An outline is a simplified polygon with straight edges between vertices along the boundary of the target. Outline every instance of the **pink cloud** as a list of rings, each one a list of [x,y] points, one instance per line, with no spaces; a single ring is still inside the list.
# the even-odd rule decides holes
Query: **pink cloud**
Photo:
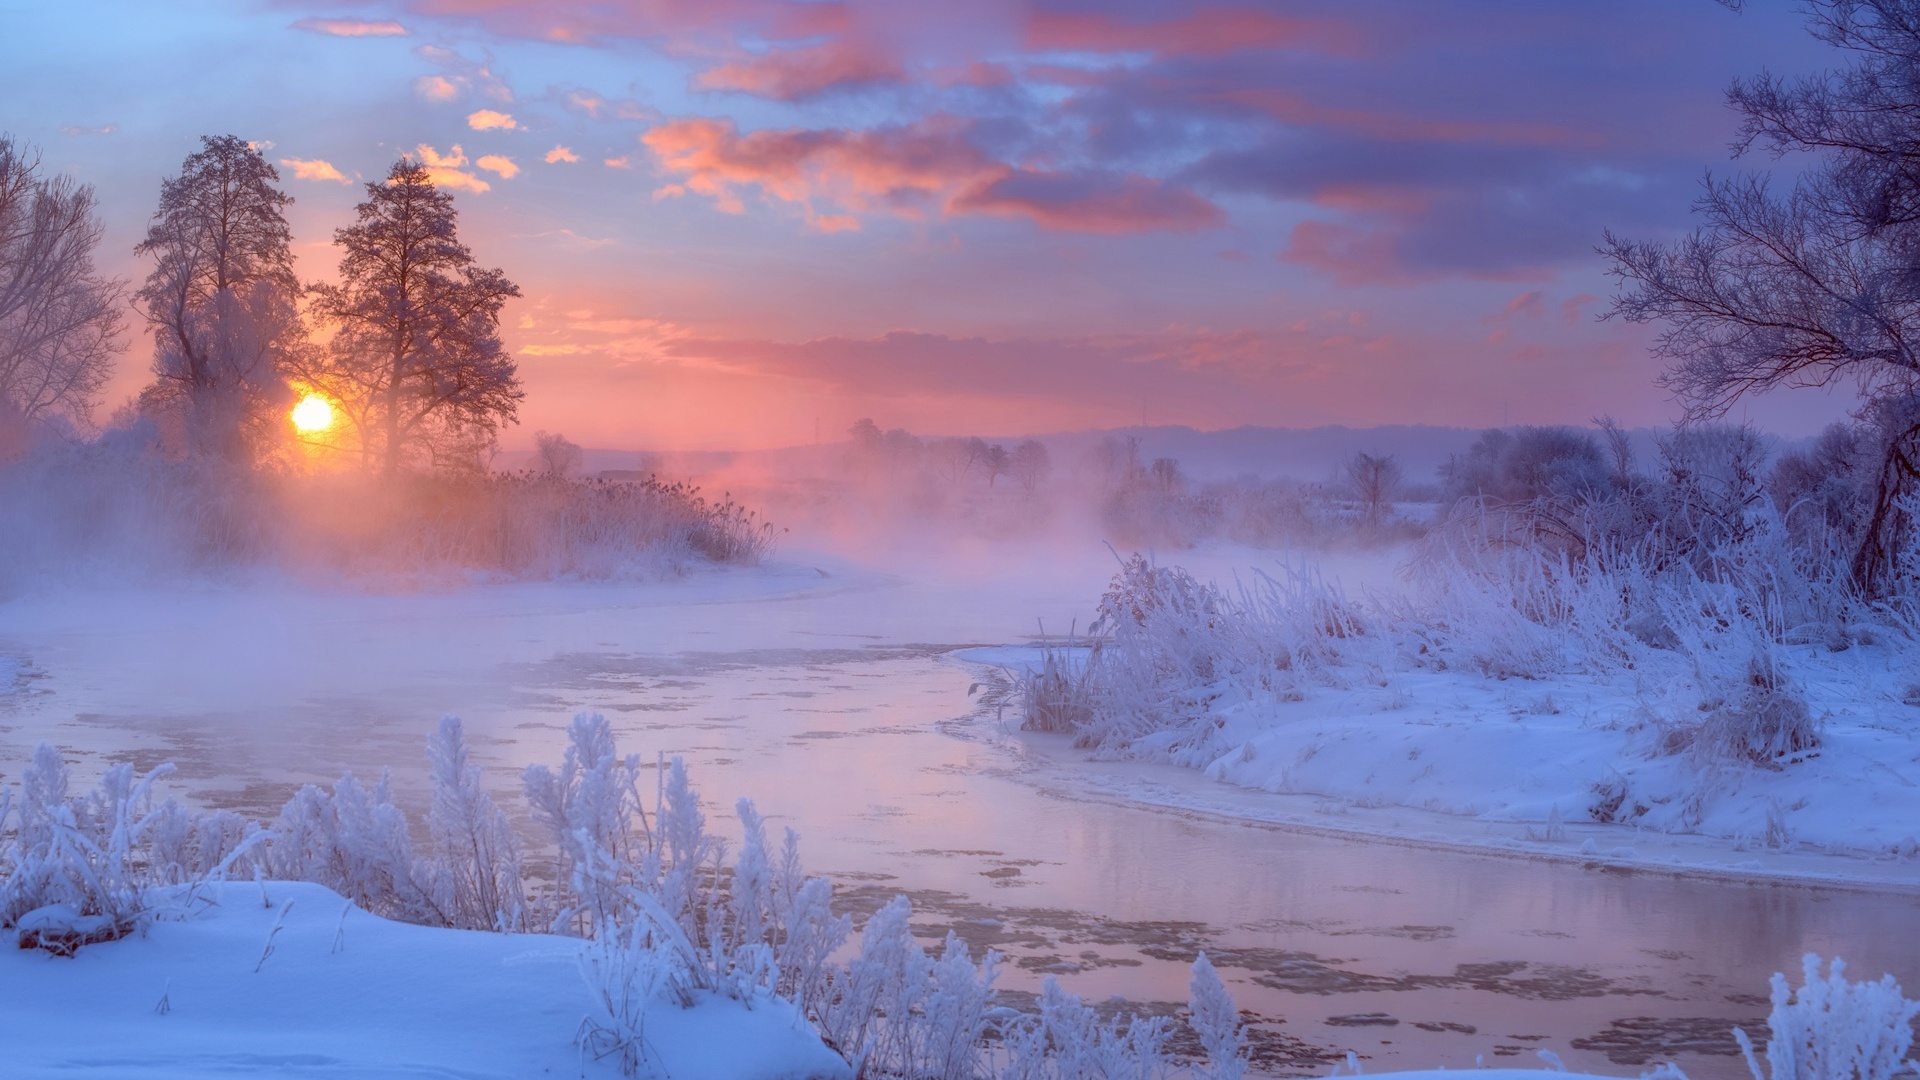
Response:
[[[292,170],[296,179],[316,181],[331,181],[344,184],[350,183],[349,179],[330,163],[324,160],[312,159],[281,158],[279,164]]]
[[[1563,323],[1569,326],[1578,325],[1587,306],[1597,302],[1598,297],[1589,293],[1579,293],[1563,301],[1559,307],[1560,316]]]
[[[1038,51],[1145,52],[1157,54],[1216,55],[1248,49],[1271,49],[1305,45],[1351,45],[1352,31],[1324,21],[1286,17],[1248,8],[1208,8],[1178,18],[1155,21],[1130,21],[1103,11],[1035,12],[1028,18],[1026,46]]]
[[[695,79],[695,87],[705,90],[731,90],[784,101],[802,100],[833,89],[902,81],[905,76],[899,65],[890,59],[859,48],[844,40],[836,40],[810,47],[772,50],[760,55],[707,70]]]
[[[967,139],[968,125],[938,117],[907,127],[863,131],[784,129],[740,133],[731,120],[697,118],[661,124],[641,137],[665,170],[681,177],[657,194],[675,196],[691,192],[710,197],[723,212],[743,211],[742,191],[752,186],[774,200],[802,206],[815,226],[832,230],[850,227],[845,212],[880,212],[919,218],[935,212],[1026,217],[1047,228],[1110,234],[1166,229],[1185,231],[1220,223],[1220,210],[1199,196],[1138,175],[1102,176],[1017,170],[987,155]]]
[[[406,36],[409,32],[402,24],[391,20],[380,20],[374,21],[350,18],[305,18],[292,23],[290,28],[324,35],[342,37],[381,37]]]
[[[1543,290],[1530,290],[1514,297],[1494,313],[1483,318],[1482,321],[1488,323],[1511,322],[1516,320],[1537,318],[1544,313],[1545,307]]]
[[[837,0],[644,0],[610,3],[593,0],[545,0],[535,3],[506,0],[413,0],[407,6],[420,14],[474,20],[492,32],[526,39],[585,45],[608,39],[660,41],[677,46],[695,48],[744,35],[771,41],[795,41],[840,33],[848,23],[847,5]]]
[[[1117,234],[1164,230],[1187,232],[1224,225],[1225,215],[1217,206],[1194,192],[1173,188],[1160,181],[1137,175],[1101,176],[1016,170],[956,198],[951,206],[964,211],[1028,217],[1047,229]]]
[[[649,120],[659,116],[656,111],[632,99],[608,99],[587,90],[577,89],[567,93],[562,99],[563,106],[569,110],[583,114],[594,120]]]
[[[460,88],[451,80],[445,77],[436,75],[420,76],[414,80],[414,89],[419,96],[428,101],[440,103],[454,101],[460,94]]]
[[[1294,226],[1287,246],[1280,254],[1281,261],[1314,269],[1330,276],[1341,286],[1408,284],[1418,279],[1403,267],[1397,236],[1391,233],[1308,219]]]
[[[511,115],[491,109],[481,109],[469,114],[467,120],[470,127],[475,131],[498,130],[513,130],[519,126],[517,122]]]
[[[579,156],[567,146],[557,145],[546,153],[544,160],[548,163],[574,163],[580,160]]]

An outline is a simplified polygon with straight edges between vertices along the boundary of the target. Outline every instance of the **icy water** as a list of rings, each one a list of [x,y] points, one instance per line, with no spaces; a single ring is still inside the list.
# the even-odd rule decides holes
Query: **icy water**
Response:
[[[1889,972],[1920,988],[1920,900],[1911,895],[1686,879],[1330,837],[1084,797],[1079,763],[1058,744],[1019,735],[992,705],[992,673],[957,656],[969,647],[1022,640],[1038,613],[1061,625],[1097,595],[1097,575],[1039,565],[1020,577],[932,585],[851,570],[803,567],[650,588],[510,587],[404,597],[237,590],[62,598],[0,605],[0,654],[26,662],[26,691],[0,707],[0,775],[43,737],[65,748],[86,776],[95,760],[176,761],[178,789],[200,802],[269,817],[294,786],[391,765],[401,801],[421,802],[423,741],[440,712],[461,713],[495,787],[511,794],[524,763],[558,761],[567,719],[580,710],[607,714],[628,750],[686,757],[717,833],[732,834],[734,798],[750,794],[775,823],[799,829],[809,869],[837,879],[841,903],[863,913],[904,892],[929,938],[951,931],[1006,956],[1000,987],[1016,1000],[1051,973],[1088,999],[1124,998],[1126,1008],[1172,1012],[1184,1000],[1187,963],[1204,948],[1253,1018],[1258,1064],[1271,1075],[1319,1074],[1352,1049],[1370,1068],[1540,1064],[1534,1051],[1546,1048],[1576,1069],[1632,1075],[1670,1058],[1696,1078],[1745,1076],[1728,1029],[1764,1030],[1766,978],[1808,951],[1850,958],[1855,976]]]

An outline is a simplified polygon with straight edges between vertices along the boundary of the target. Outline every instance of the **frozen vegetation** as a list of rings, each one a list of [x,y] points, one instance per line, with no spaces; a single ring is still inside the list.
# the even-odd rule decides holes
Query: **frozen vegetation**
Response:
[[[381,779],[302,788],[265,828],[228,812],[196,812],[152,794],[167,765],[139,777],[130,764],[112,767],[92,790],[74,793],[61,758],[43,744],[17,785],[0,794],[0,929],[19,944],[0,961],[0,1023],[13,1067],[61,1073],[196,1075],[211,1067],[287,1073],[318,1065],[393,1074],[461,1064],[474,1075],[512,1076],[595,1061],[607,1075],[693,1077],[1144,1078],[1176,1075],[1233,1080],[1244,1070],[1246,1047],[1232,999],[1204,955],[1193,961],[1191,1023],[1206,1056],[1176,1069],[1164,1018],[1101,1016],[1049,979],[1032,1013],[995,1004],[995,953],[977,957],[953,934],[931,953],[914,938],[905,896],[882,906],[855,936],[853,917],[835,912],[830,882],[803,874],[794,831],[773,843],[750,802],[741,801],[738,853],[710,833],[684,767],[620,754],[602,717],[576,717],[561,764],[526,768],[522,790],[535,835],[518,837],[470,764],[460,721],[446,717],[427,747],[433,791],[421,845]],[[111,1016],[108,1042],[75,1031]]]
[[[1717,838],[1738,851],[1813,850],[1886,859],[1920,856],[1920,625],[1920,568],[1898,560],[1866,590],[1848,562],[1865,528],[1862,483],[1844,455],[1866,435],[1837,427],[1808,453],[1783,455],[1767,469],[1764,442],[1746,429],[1686,429],[1664,440],[1655,469],[1642,474],[1625,451],[1610,457],[1594,436],[1572,431],[1493,432],[1447,471],[1461,501],[1408,552],[1400,585],[1353,595],[1300,560],[1218,585],[1138,554],[1125,562],[1098,605],[1082,647],[1052,648],[1022,676],[1027,727],[1065,733],[1105,756],[1178,762],[1244,788],[1327,796],[1353,808],[1402,806],[1480,820],[1529,823],[1532,840],[1573,852],[1567,826],[1587,822]],[[1587,853],[1631,854],[1632,834],[1583,838]]]

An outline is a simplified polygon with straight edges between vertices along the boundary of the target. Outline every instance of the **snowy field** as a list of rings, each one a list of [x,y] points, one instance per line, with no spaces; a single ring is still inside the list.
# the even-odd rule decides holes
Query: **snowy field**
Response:
[[[318,884],[226,884],[174,902],[178,910],[137,938],[84,949],[70,959],[35,950],[0,949],[0,1036],[7,1077],[60,1076],[189,1080],[209,1076],[464,1078],[620,1075],[612,1063],[584,1058],[572,1041],[594,1007],[580,970],[584,941],[543,935],[504,935],[408,925],[370,916]],[[781,1000],[742,1002],[707,997],[690,1009],[659,1001],[645,1016],[648,1042],[659,1074],[682,1080],[793,1080],[846,1077],[848,1069]]]

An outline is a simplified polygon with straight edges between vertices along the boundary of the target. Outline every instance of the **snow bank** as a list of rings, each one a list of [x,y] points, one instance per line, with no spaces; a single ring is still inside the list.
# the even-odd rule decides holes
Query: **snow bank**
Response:
[[[1242,789],[1322,799],[1353,812],[1391,807],[1506,828],[1480,839],[1634,861],[1643,836],[1703,839],[1760,869],[1783,853],[1817,853],[1903,864],[1920,855],[1920,659],[1911,620],[1858,606],[1821,621],[1792,621],[1778,587],[1707,581],[1682,569],[1655,575],[1636,564],[1569,564],[1528,556],[1472,574],[1443,567],[1411,592],[1351,598],[1307,567],[1288,567],[1228,591],[1136,556],[1120,571],[1101,602],[1091,648],[1028,652],[1019,686],[1028,730],[1065,732],[1110,760],[1178,763]],[[1006,652],[966,657],[1005,663]]]
[[[8,1077],[198,1078],[223,1072],[265,1077],[337,1076],[515,1078],[545,1075],[618,1076],[614,1062],[582,1062],[573,1037],[595,1005],[578,966],[587,941],[545,935],[469,932],[398,923],[369,915],[318,884],[270,882],[203,887],[190,918],[155,922],[145,935],[86,948],[70,959],[0,945],[0,1033]],[[847,1067],[786,1003],[766,996],[745,1004],[709,995],[687,1010],[663,1001],[650,1008],[645,1030],[657,1065],[676,1080],[793,1080],[847,1076]]]

